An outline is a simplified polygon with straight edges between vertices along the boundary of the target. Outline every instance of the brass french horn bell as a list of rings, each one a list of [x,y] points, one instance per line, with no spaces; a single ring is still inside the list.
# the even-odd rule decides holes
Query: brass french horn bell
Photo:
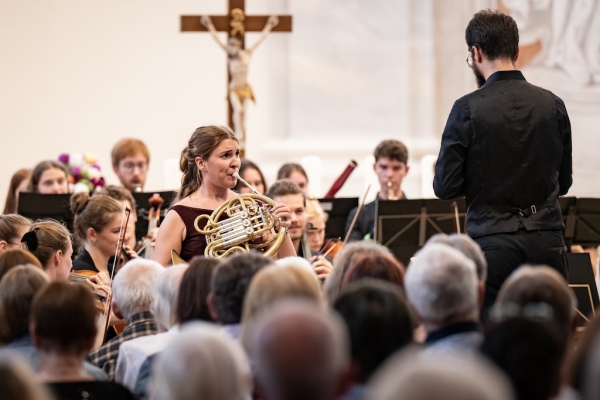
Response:
[[[239,195],[225,202],[210,215],[204,214],[197,217],[194,222],[195,229],[206,236],[207,246],[204,253],[205,257],[223,258],[235,253],[241,253],[268,248],[263,254],[269,257],[274,256],[278,251],[285,238],[288,229],[282,227],[275,236],[266,241],[255,243],[251,243],[271,232],[276,225],[277,219],[271,211],[272,207],[277,204],[268,197],[260,194],[236,172],[232,175],[251,189],[253,193]],[[201,229],[198,224],[203,218],[208,220],[205,227]],[[183,261],[173,257],[173,263]],[[225,214],[226,219],[221,220]]]

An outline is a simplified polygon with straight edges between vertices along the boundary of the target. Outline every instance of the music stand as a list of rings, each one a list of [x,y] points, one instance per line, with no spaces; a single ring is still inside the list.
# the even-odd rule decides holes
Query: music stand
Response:
[[[595,315],[595,311],[600,302],[596,282],[593,274],[593,270],[590,257],[588,253],[567,253],[567,258],[569,274],[569,286],[573,291],[577,299],[577,306],[576,311],[580,317],[579,326],[585,326],[590,319]]]
[[[394,201],[381,200],[376,203],[375,236],[377,242],[389,248],[399,261],[407,266],[414,253],[420,249],[431,236],[440,233],[456,233],[456,216],[452,209],[452,205],[455,201],[458,208],[459,227],[464,232],[466,217],[466,207],[464,197],[456,200],[425,199]]]
[[[176,197],[176,192],[172,191],[161,191],[163,192],[131,192],[136,202],[136,211],[137,215],[136,230],[136,240],[138,241],[148,234],[148,215],[150,207],[149,203],[149,199],[156,193],[164,200],[164,204],[161,207],[161,221],[168,211],[172,200]]]
[[[590,198],[578,198],[575,205],[570,205],[567,212],[564,235],[567,245],[580,245],[585,248],[600,246],[600,199]]]
[[[70,209],[70,200],[71,194],[43,194],[20,192],[19,197],[17,211],[18,214],[35,221],[39,219],[53,219],[61,223],[66,225],[69,231],[73,233],[73,223],[74,217]]]
[[[358,207],[359,199],[355,197],[356,198],[323,198],[318,200],[322,208],[328,215],[328,219],[326,223],[326,227],[325,238],[340,238],[343,240],[346,234],[345,229],[348,216],[354,208]]]

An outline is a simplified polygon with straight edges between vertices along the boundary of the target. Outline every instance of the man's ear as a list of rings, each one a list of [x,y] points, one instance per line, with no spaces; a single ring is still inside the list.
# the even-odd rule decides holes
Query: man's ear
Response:
[[[475,46],[472,47],[473,55],[473,60],[479,64],[483,62],[484,56],[481,50]]]
[[[119,319],[125,320],[118,307],[114,301],[112,301],[111,306],[113,312],[115,316]]]
[[[404,173],[405,177],[408,173],[410,169],[410,166],[406,165],[405,174]]]
[[[514,64],[518,61],[520,54],[520,46],[519,48],[518,46],[517,51],[514,62],[512,63]]]
[[[214,297],[212,293],[209,293],[206,300],[209,312],[209,313],[213,319],[215,321],[219,322],[218,316],[214,302]]]
[[[119,168],[117,166],[113,166],[113,170],[114,172],[117,176],[119,175],[118,170],[119,172]]]
[[[8,243],[4,240],[0,240],[0,251],[2,251],[2,252],[6,250],[8,245]]]

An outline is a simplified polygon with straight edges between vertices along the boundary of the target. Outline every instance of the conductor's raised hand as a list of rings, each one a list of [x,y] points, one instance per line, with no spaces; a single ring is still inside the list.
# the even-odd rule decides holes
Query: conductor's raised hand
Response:
[[[291,224],[291,210],[286,205],[282,203],[278,203],[273,207],[272,212],[279,222],[279,227],[289,228]]]

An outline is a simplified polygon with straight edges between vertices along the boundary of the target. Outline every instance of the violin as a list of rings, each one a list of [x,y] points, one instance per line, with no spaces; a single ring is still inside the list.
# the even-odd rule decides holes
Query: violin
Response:
[[[154,232],[159,225],[162,205],[164,204],[164,200],[158,193],[154,193],[149,199],[150,209],[148,215],[148,228],[147,233],[139,242],[135,249],[138,254],[144,251],[144,258],[148,259],[152,259],[154,249],[152,245],[153,237]]]

